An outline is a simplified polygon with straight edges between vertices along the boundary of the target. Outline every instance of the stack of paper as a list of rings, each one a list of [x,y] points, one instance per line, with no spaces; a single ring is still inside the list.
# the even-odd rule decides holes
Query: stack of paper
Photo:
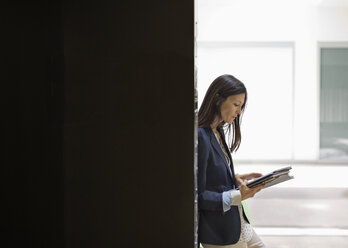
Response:
[[[251,180],[247,183],[247,186],[250,188],[255,187],[259,185],[264,185],[264,188],[266,188],[279,183],[295,178],[293,176],[289,175],[289,173],[292,168],[291,166],[287,167],[286,167],[279,169],[267,174],[255,179]]]

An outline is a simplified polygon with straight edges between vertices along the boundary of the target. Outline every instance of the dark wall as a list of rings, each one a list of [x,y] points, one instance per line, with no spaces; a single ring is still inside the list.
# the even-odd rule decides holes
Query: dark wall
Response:
[[[11,88],[3,100],[8,106],[6,114],[14,121],[8,122],[2,149],[11,163],[5,170],[5,198],[7,218],[2,225],[2,238],[14,246],[20,243],[30,247],[192,247],[194,240],[194,206],[193,199],[194,185],[193,154],[194,120],[193,1],[182,0],[169,2],[157,1],[77,1],[71,0],[39,4],[13,5],[8,10],[8,39],[10,50],[6,53],[7,67],[6,81]]]
[[[97,1],[81,4],[76,1],[66,1],[64,8],[64,27],[66,109],[65,122],[64,150],[66,170],[67,247],[136,247],[140,246],[167,247],[193,247],[193,69],[193,3],[185,0],[168,2],[158,1]]]
[[[3,62],[1,77],[1,124],[1,182],[2,186],[1,209],[1,247],[63,247],[64,201],[62,150],[63,118],[63,51],[62,26],[60,21],[61,9],[58,1],[52,1],[48,3],[18,2],[2,6],[2,56]]]

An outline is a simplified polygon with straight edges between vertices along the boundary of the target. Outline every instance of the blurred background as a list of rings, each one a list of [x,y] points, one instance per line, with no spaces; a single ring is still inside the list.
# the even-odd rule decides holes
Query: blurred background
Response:
[[[218,76],[224,74],[232,74],[245,83],[248,90],[248,102],[242,124],[242,144],[237,153],[233,154],[237,173],[256,171],[267,173],[278,168],[291,165],[295,179],[262,191],[255,198],[247,200],[248,211],[255,228],[269,248],[304,247],[348,247],[348,216],[345,211],[348,207],[348,120],[348,0],[267,0],[263,1],[251,0],[196,0],[196,54],[198,102],[200,104],[209,85]]]

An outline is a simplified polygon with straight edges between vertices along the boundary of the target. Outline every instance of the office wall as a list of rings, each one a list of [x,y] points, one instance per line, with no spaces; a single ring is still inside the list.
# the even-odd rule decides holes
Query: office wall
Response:
[[[64,133],[64,147],[66,174],[66,221],[65,225],[66,237],[66,247],[138,247],[193,247],[193,181],[193,130],[194,126],[193,95],[193,1],[175,1],[170,2],[152,1],[121,2],[117,1],[92,1],[82,4],[78,1],[64,1],[65,86],[66,97]]]
[[[49,3],[18,3],[4,4],[2,8],[2,56],[3,62],[1,77],[1,124],[1,187],[2,191],[1,202],[1,247],[63,247],[63,222],[64,218],[63,191],[62,137],[63,125],[63,61],[62,32],[59,20],[60,14],[59,2],[53,1]]]
[[[296,1],[279,1],[269,0],[259,1],[255,0],[245,1],[233,1],[223,0],[218,2],[210,0],[199,0],[197,7],[198,34],[197,39],[199,49],[200,44],[218,43],[223,44],[233,44],[237,47],[261,47],[265,45],[276,48],[280,44],[289,43],[294,44],[293,61],[293,75],[286,77],[285,82],[293,80],[293,89],[289,94],[293,99],[293,107],[292,120],[293,124],[291,160],[298,161],[319,161],[320,135],[320,98],[320,80],[319,76],[320,60],[319,51],[320,43],[324,42],[328,46],[340,46],[336,43],[346,46],[348,39],[347,27],[348,21],[348,7],[346,1],[333,1],[329,0],[315,1],[310,0]],[[287,146],[290,142],[285,138],[282,146]],[[273,91],[268,91],[267,97],[272,98]],[[200,81],[198,77],[198,90],[200,90]],[[268,74],[272,74],[273,65],[272,68]],[[248,63],[248,58],[243,62]],[[280,85],[283,80],[279,80]],[[200,60],[198,52],[198,61]],[[230,72],[233,73],[233,67]],[[257,131],[258,127],[253,130]]]
[[[4,54],[6,65],[2,80],[5,89],[1,91],[3,111],[2,147],[3,203],[1,230],[2,247],[157,247],[192,247],[194,242],[194,173],[193,166],[194,142],[193,23],[193,1],[162,2],[158,1],[135,2],[103,1],[57,1],[44,2],[13,3],[3,8],[4,25],[3,36],[6,43]]]

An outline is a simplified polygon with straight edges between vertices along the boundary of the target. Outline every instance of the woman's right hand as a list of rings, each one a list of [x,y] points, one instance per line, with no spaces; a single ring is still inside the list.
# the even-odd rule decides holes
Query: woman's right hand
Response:
[[[240,187],[241,199],[241,200],[245,200],[252,197],[264,187],[264,185],[261,185],[256,187],[250,188],[246,186],[246,182],[242,182]]]

